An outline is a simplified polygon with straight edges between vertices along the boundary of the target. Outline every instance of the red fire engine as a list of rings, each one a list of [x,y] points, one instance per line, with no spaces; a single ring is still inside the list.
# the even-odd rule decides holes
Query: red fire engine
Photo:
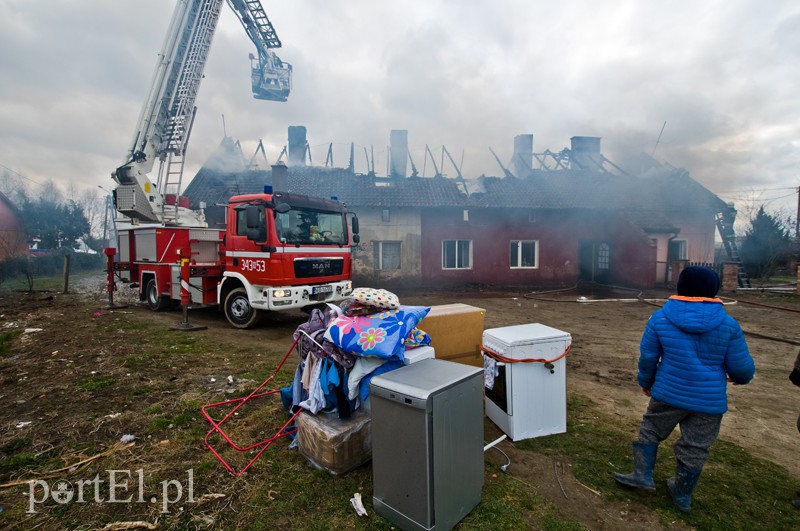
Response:
[[[180,194],[185,152],[196,110],[194,103],[223,0],[178,0],[151,86],[125,163],[111,175],[118,185],[113,193],[116,210],[123,216],[117,225],[117,251],[108,248],[109,270],[138,287],[140,296],[154,311],[176,306],[221,305],[229,322],[240,329],[252,326],[263,311],[297,308],[343,299],[351,293],[351,244],[358,244],[358,222],[353,216],[352,235],[348,229],[346,207],[338,201],[265,190],[263,194],[243,195],[228,199],[225,229],[208,228],[203,204],[194,210]],[[258,50],[258,58],[251,55],[253,96],[259,99],[286,101],[291,87],[291,67],[271,50],[282,45],[259,1],[227,0]],[[153,184],[148,175],[159,159],[158,180]]]
[[[262,311],[298,308],[346,298],[351,292],[351,241],[357,240],[358,220],[353,216],[353,235],[349,235],[346,208],[341,202],[291,194],[265,193],[231,197],[226,211],[227,225],[225,230],[205,228],[153,226],[119,230],[118,261],[113,265],[125,281],[138,282],[141,296],[151,309],[158,311],[176,307],[181,298],[181,284],[190,293],[192,307],[221,304],[227,319],[234,327],[247,328],[256,323]],[[188,275],[183,276],[183,268],[188,268]]]

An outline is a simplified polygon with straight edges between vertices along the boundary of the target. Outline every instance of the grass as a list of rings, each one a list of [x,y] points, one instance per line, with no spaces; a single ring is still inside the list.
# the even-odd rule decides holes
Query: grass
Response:
[[[656,470],[658,493],[653,496],[642,496],[617,486],[613,479],[614,471],[628,471],[631,465],[630,444],[635,426],[600,413],[590,399],[574,395],[569,401],[569,424],[568,433],[518,442],[514,445],[522,451],[548,455],[557,454],[571,463],[573,472],[580,481],[598,491],[608,500],[621,503],[632,502],[644,505],[659,515],[665,525],[678,521],[697,529],[781,529],[800,528],[800,513],[791,504],[795,480],[781,467],[753,456],[734,444],[724,441],[716,442],[696,493],[693,513],[683,514],[674,508],[663,485],[673,471],[674,459],[669,443],[663,445]],[[308,468],[301,457],[280,448],[275,453],[267,452],[257,464],[250,480],[256,483],[242,490],[236,524],[254,528],[275,528],[278,521],[288,528],[321,529],[349,528],[390,529],[388,523],[379,518],[371,518],[368,524],[353,520],[351,510],[336,493],[360,492],[365,500],[371,500],[371,479],[369,466],[363,466],[343,476],[335,476]],[[579,523],[511,475],[498,474],[485,483],[481,502],[459,525],[465,529],[521,529],[570,530],[583,528]],[[326,514],[326,524],[309,522],[302,514]],[[212,462],[207,473],[213,477],[216,464]],[[234,521],[221,521],[222,525],[234,525]],[[270,516],[263,520],[264,510]]]
[[[63,278],[63,274],[52,276],[38,276],[33,279],[33,291],[51,291],[62,292],[64,287]],[[29,291],[29,285],[27,280],[22,276],[6,279],[2,284],[3,290],[16,291]],[[72,292],[72,288],[69,288],[73,283],[78,281],[97,277],[99,271],[96,270],[92,271],[70,272],[68,290]]]
[[[19,438],[11,440],[0,447],[0,477],[16,472],[33,469],[38,469],[52,465],[59,461],[45,452],[34,453],[32,450],[33,441],[29,438]]]
[[[339,477],[315,469],[283,439],[268,449],[245,476],[232,477],[201,443],[209,425],[200,412],[202,404],[242,396],[270,375],[283,352],[268,352],[253,346],[231,351],[211,337],[177,334],[145,323],[134,314],[117,321],[95,320],[96,333],[126,343],[114,366],[100,375],[69,381],[80,390],[95,393],[95,398],[80,405],[78,412],[62,425],[69,433],[66,444],[51,433],[49,439],[5,438],[0,446],[0,473],[5,479],[28,478],[95,454],[124,433],[140,436],[132,450],[98,460],[77,479],[90,478],[111,469],[144,469],[149,493],[160,491],[160,481],[185,478],[187,468],[194,471],[195,498],[219,492],[226,497],[196,505],[186,503],[183,510],[158,515],[161,529],[202,528],[201,516],[213,517],[214,529],[393,529],[372,510],[372,468],[367,464]],[[672,523],[699,529],[800,529],[800,512],[791,505],[796,482],[785,469],[756,457],[728,441],[717,441],[696,492],[693,511],[687,515],[674,509],[663,484],[675,465],[669,440],[661,448],[655,472],[657,494],[644,497],[615,485],[612,473],[631,471],[631,446],[637,424],[603,414],[587,396],[571,395],[568,402],[568,431],[562,434],[513,443],[518,452],[560,457],[580,482],[601,493],[610,511],[623,510],[629,501],[661,519],[666,527]],[[568,513],[512,474],[497,473],[497,466],[487,463],[481,502],[457,528],[473,530],[537,529],[560,531],[581,529],[577,515]],[[42,524],[41,528],[100,528],[112,521],[148,520],[158,510],[135,504],[44,504],[40,514],[29,520],[24,513],[22,490],[0,492],[0,502],[7,523],[31,527]],[[264,398],[239,417],[242,439],[250,443],[274,432],[287,418],[274,398]],[[370,517],[357,518],[349,502],[354,492],[361,493]],[[228,389],[225,377],[233,372],[237,379],[249,379],[254,382],[239,387],[236,394],[221,393],[218,388]],[[283,386],[291,379],[293,371],[286,366],[270,387]],[[104,419],[110,411],[126,413],[119,420]],[[248,457],[237,453],[235,465],[241,467]],[[1,334],[0,352],[12,339]],[[211,374],[220,380],[216,386],[206,384]],[[188,379],[190,374],[206,383],[205,387]],[[46,443],[58,445],[45,454]]]
[[[105,388],[116,384],[116,380],[112,378],[107,378],[96,376],[91,376],[91,377],[80,379],[77,384],[78,388],[87,392],[96,392]]]
[[[12,331],[4,332],[0,333],[0,357],[7,357],[11,355],[11,344],[15,338],[21,335],[22,331],[18,330],[10,330]]]
[[[533,452],[557,452],[568,457],[573,462],[573,472],[576,478],[612,499],[620,501],[638,500],[662,515],[665,522],[681,519],[687,525],[700,529],[800,529],[800,513],[791,503],[797,486],[795,479],[782,467],[752,455],[737,445],[719,439],[714,445],[693,497],[693,511],[688,514],[681,513],[674,508],[665,487],[665,480],[674,474],[675,461],[671,446],[677,438],[677,432],[660,446],[654,475],[658,492],[653,496],[640,496],[635,492],[618,487],[613,479],[613,472],[629,472],[632,468],[631,444],[636,427],[596,412],[590,400],[580,396],[572,396],[568,405],[569,415],[567,433],[553,436],[519,442],[517,447]]]
[[[194,472],[195,498],[210,493],[225,493],[225,497],[196,508],[191,504],[161,516],[166,530],[195,527],[194,514],[212,514],[217,528],[278,529],[393,529],[392,525],[375,514],[371,507],[372,485],[371,467],[367,464],[339,477],[313,468],[283,441],[266,452],[246,476],[234,477],[227,474],[220,463],[199,445],[207,427],[200,414],[201,400],[180,399],[140,405],[140,414],[149,417],[142,428],[143,441],[169,439],[169,444],[157,450],[148,450],[153,443],[143,442],[135,467],[146,469],[147,483],[157,493],[161,481],[185,478],[187,468]],[[654,511],[666,526],[676,522],[696,529],[800,529],[800,513],[791,504],[795,481],[783,468],[758,458],[730,442],[717,441],[695,494],[693,511],[686,515],[673,508],[663,484],[674,468],[674,458],[669,444],[662,445],[655,473],[658,489],[654,496],[639,495],[615,485],[613,473],[631,468],[630,444],[635,425],[601,414],[589,398],[571,395],[568,404],[568,431],[562,434],[516,442],[517,451],[557,456],[573,465],[569,467],[578,480],[597,491],[611,503],[633,502]],[[496,467],[487,463],[481,502],[457,527],[470,530],[539,529],[550,531],[571,531],[583,528],[574,515],[566,514],[557,505],[537,494],[535,489],[512,474],[492,474]],[[137,506],[51,505],[41,508],[44,517],[83,526],[121,519],[143,519],[137,514],[102,514],[106,511],[138,510]],[[53,467],[52,457],[36,457],[27,439],[14,439],[1,446],[0,472],[5,474]],[[105,469],[130,469],[129,458],[119,454],[85,473],[90,476]],[[348,501],[354,492],[360,492],[371,517],[356,518]],[[286,417],[276,405],[253,413],[280,425]],[[96,449],[84,452],[90,456]]]
[[[203,426],[200,424],[201,412],[200,414],[201,403],[194,401],[187,401],[179,403],[174,409],[175,413],[171,415],[163,414],[163,410],[161,405],[155,404],[147,408],[144,412],[159,415],[152,419],[145,429],[145,434],[155,434],[166,430],[188,428],[191,436],[199,436],[203,434],[201,430]]]

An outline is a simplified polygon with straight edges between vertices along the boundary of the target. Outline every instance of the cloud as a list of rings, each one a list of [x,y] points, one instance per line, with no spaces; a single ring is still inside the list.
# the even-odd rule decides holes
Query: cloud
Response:
[[[533,132],[535,151],[563,149],[574,135],[601,136],[605,155],[619,164],[643,151],[685,169],[713,191],[797,186],[800,98],[794,84],[800,76],[800,10],[791,3],[771,4],[769,10],[745,0],[660,3],[626,0],[610,6],[590,0],[529,2],[480,0],[455,5],[442,0],[395,2],[305,0],[301,2],[262,2],[284,44],[277,55],[294,65],[294,87],[288,103],[262,102],[251,98],[248,54],[256,52],[233,14],[224,6],[197,100],[198,110],[187,158],[189,175],[216,149],[224,132],[240,140],[247,158],[263,138],[271,163],[279,156],[289,125],[306,125],[315,163],[323,163],[329,144],[333,144],[336,165],[347,165],[350,141],[356,144],[357,170],[365,171],[363,149],[375,154],[377,172],[384,173],[390,129],[408,129],[409,148],[421,172],[426,144],[440,161],[442,144],[460,161],[463,151],[465,176],[502,173],[487,147],[493,147],[505,164],[510,160],[514,135]],[[112,185],[108,174],[124,160],[175,2],[159,0],[80,0],[44,3],[10,0],[0,3],[0,63],[5,79],[0,85],[0,162],[33,178],[83,186]]]

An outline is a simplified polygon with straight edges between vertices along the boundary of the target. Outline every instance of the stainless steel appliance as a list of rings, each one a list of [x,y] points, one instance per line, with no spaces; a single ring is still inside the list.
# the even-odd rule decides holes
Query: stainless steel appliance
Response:
[[[404,530],[443,530],[452,528],[480,502],[484,471],[483,440],[483,371],[479,368],[438,359],[427,359],[375,377],[370,384],[372,426],[373,481],[374,485],[373,505],[377,513]]]

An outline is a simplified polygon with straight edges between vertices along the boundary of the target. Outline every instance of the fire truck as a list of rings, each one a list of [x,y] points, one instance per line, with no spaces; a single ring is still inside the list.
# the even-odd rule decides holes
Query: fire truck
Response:
[[[210,228],[206,222],[203,203],[192,208],[187,198],[180,195],[185,153],[196,110],[194,104],[223,0],[178,0],[126,161],[111,174],[118,186],[113,191],[114,207],[121,216],[117,221],[117,246],[106,250],[110,272],[139,289],[139,298],[155,311],[178,307],[220,305],[231,325],[240,328],[252,327],[265,311],[301,308],[344,299],[351,293],[351,246],[358,243],[358,221],[337,198],[323,199],[294,194],[265,187],[263,193],[231,197],[226,204],[226,227]],[[258,50],[258,59],[251,54],[251,75],[253,95],[258,99],[286,102],[291,86],[291,65],[280,60],[272,49],[282,45],[259,0],[227,0]],[[157,159],[159,163],[155,182],[149,177]],[[109,292],[114,289],[110,273]]]

